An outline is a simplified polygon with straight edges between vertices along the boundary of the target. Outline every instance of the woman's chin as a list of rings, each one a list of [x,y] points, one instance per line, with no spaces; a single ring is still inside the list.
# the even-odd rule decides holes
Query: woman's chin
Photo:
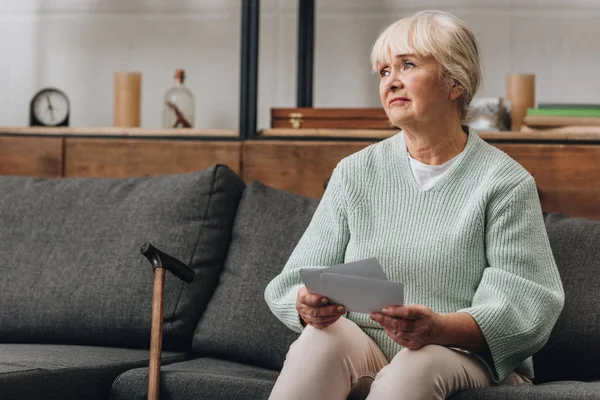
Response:
[[[391,118],[390,121],[394,126],[400,128],[405,125],[409,124],[412,119],[410,118]]]
[[[392,111],[389,116],[390,122],[394,124],[394,126],[399,127],[408,123],[414,119],[412,115],[409,115],[409,113],[403,112],[399,110],[392,110]]]

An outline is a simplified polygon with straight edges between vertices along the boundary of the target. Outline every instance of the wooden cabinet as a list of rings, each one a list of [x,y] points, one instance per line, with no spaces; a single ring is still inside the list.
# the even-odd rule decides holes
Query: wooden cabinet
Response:
[[[29,136],[31,137],[7,136],[0,136],[0,175],[14,175],[48,177],[61,177],[63,173],[63,138]]]
[[[237,132],[232,130],[174,129],[110,128],[70,128],[10,127],[0,129],[0,174],[48,177],[100,177],[115,178],[175,174],[203,170],[217,163],[228,165],[232,170],[241,175],[241,153],[242,143],[231,138],[237,138]]]
[[[224,164],[240,175],[241,142],[229,141],[152,140],[140,139],[107,139],[67,138],[65,145],[65,177],[109,177],[113,178],[143,176],[163,175],[190,172],[205,169],[217,163]]]
[[[88,137],[64,135],[56,136],[2,134],[0,129],[0,174],[48,177],[125,177],[173,174],[206,169],[216,163],[226,164],[247,182],[258,180],[270,186],[313,198],[320,198],[324,192],[324,184],[340,160],[381,139],[374,137],[363,141],[335,140],[298,140],[264,139],[241,142],[233,140],[202,140],[194,137],[166,138],[144,136],[132,137],[110,137],[102,136]],[[600,219],[600,137],[585,135],[564,137],[551,134],[509,133],[479,133],[482,138],[505,152],[526,168],[536,178],[543,210],[547,212],[559,211],[569,215]]]

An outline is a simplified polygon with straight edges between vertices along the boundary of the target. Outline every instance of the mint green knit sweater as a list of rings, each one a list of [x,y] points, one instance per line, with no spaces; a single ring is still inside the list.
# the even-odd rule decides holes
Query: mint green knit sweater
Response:
[[[327,189],[307,229],[282,271],[266,288],[265,299],[272,312],[288,327],[299,332],[303,329],[295,305],[297,291],[302,285],[298,268],[321,268],[347,262],[376,257],[390,280],[405,283],[405,304],[423,304],[438,313],[467,312],[476,320],[489,346],[489,353],[477,354],[489,367],[495,382],[500,381],[515,369],[533,378],[532,356],[545,344],[563,306],[564,293],[545,229],[534,179],[526,170],[504,153],[488,144],[471,130],[464,150],[443,177],[430,190],[422,191],[413,178],[402,133],[368,147],[342,160],[335,169]],[[401,348],[366,314],[350,312],[347,316],[375,341],[390,361]]]

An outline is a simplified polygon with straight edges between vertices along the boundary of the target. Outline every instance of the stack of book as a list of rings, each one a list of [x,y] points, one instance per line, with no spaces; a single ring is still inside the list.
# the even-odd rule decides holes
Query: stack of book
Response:
[[[568,104],[540,103],[537,108],[529,108],[525,117],[522,131],[536,131],[540,130],[562,132],[568,133],[573,132],[581,132],[600,133],[600,104]]]

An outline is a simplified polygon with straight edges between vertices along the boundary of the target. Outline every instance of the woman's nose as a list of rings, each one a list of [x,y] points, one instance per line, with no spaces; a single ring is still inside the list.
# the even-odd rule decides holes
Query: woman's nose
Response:
[[[397,74],[393,74],[395,75],[390,75],[386,84],[388,90],[391,91],[395,91],[403,87],[403,83],[402,82]]]

